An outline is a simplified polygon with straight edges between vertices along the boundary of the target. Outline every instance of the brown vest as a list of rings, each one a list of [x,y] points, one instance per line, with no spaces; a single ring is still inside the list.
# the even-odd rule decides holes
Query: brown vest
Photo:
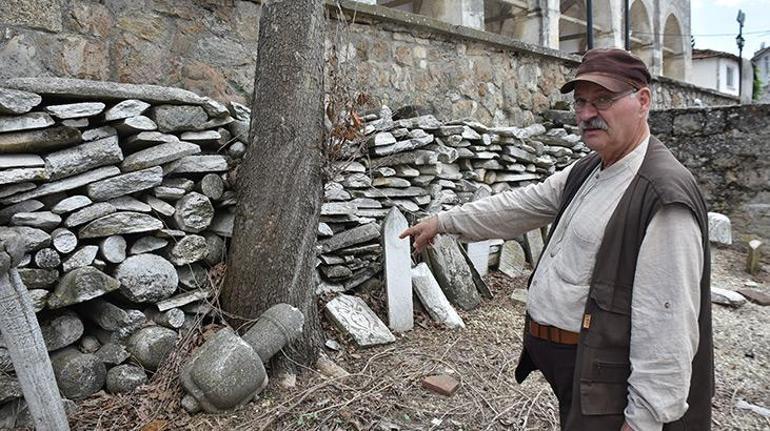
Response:
[[[637,258],[648,225],[657,211],[665,205],[681,205],[691,210],[700,226],[703,241],[704,265],[700,287],[699,340],[698,349],[694,358],[688,402],[689,408],[682,418],[663,427],[665,431],[683,430],[708,431],[711,427],[711,399],[714,393],[713,356],[710,291],[710,265],[707,214],[705,203],[692,176],[660,141],[652,136],[643,162],[608,222],[597,256],[586,305],[585,316],[578,345],[571,410],[564,429],[568,431],[618,431],[624,422],[623,412],[627,404],[628,386],[627,380],[631,372],[629,356],[631,329],[631,302]],[[575,164],[567,179],[560,210],[554,222],[554,227],[582,184],[601,161],[597,153],[593,153]],[[516,372],[516,378],[520,384],[535,367],[524,348]]]

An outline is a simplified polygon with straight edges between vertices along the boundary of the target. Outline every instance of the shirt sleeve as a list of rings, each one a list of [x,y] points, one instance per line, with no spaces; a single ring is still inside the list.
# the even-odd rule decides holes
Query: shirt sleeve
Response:
[[[489,239],[513,239],[533,229],[544,226],[553,221],[559,209],[564,187],[573,164],[549,177],[543,182],[506,191],[502,193],[455,207],[450,210],[438,214],[439,232],[454,234],[464,241],[481,241]]]
[[[664,423],[672,422],[682,417],[688,408],[687,399],[689,391],[693,360],[699,341],[698,317],[700,306],[700,284],[703,268],[703,248],[700,227],[689,209],[679,205],[672,205],[660,209],[649,225],[639,253],[632,296],[630,354],[631,374],[628,380],[629,386],[628,403],[624,413],[628,424],[636,431],[660,431]]]

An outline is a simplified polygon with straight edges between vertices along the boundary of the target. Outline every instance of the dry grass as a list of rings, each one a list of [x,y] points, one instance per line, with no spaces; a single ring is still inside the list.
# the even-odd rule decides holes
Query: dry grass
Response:
[[[521,344],[523,306],[511,302],[507,295],[514,286],[523,287],[525,279],[511,279],[495,272],[486,278],[496,297],[470,312],[460,312],[468,328],[460,331],[449,331],[436,326],[422,313],[418,313],[415,330],[400,336],[395,344],[358,351],[324,322],[324,333],[344,344],[341,352],[326,350],[332,360],[350,372],[349,376],[329,378],[314,369],[304,369],[297,379],[296,387],[287,390],[272,382],[258,401],[237,410],[221,414],[200,414],[190,417],[178,406],[182,393],[176,378],[184,354],[179,354],[153,379],[152,384],[126,396],[102,396],[83,401],[73,423],[73,429],[122,429],[163,430],[167,429],[234,430],[557,430],[558,416],[556,400],[539,373],[535,373],[522,385],[515,384],[513,374]],[[770,399],[770,308],[747,304],[737,310],[714,305],[714,327],[717,391],[714,401],[713,430],[770,430],[769,420],[754,413],[735,409],[738,398],[767,407]],[[731,250],[715,250],[713,285],[737,289],[751,278],[741,272],[742,256]],[[451,373],[463,383],[460,389],[452,398],[438,395],[421,388],[422,377],[437,373]],[[358,292],[382,317],[382,290],[370,285],[370,290]],[[201,327],[183,346],[189,348],[199,345],[203,339]],[[769,283],[766,269],[755,280],[766,290]]]

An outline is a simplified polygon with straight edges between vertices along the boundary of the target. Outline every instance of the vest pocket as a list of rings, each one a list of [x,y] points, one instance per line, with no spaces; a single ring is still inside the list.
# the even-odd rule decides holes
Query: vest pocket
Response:
[[[581,411],[583,415],[622,415],[627,403],[627,382],[615,383],[580,380],[580,399]]]

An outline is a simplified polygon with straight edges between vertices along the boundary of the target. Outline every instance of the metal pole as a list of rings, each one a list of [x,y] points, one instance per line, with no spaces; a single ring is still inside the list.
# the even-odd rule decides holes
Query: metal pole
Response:
[[[739,94],[738,96],[740,101],[742,94],[742,47],[743,49],[745,39],[742,36],[742,29],[744,25],[745,19],[745,14],[739,9],[737,20],[739,23],[739,35],[735,38],[739,49],[739,86]]]
[[[624,15],[625,19],[624,26],[625,48],[627,51],[631,51],[630,30],[630,22],[629,17],[630,19],[629,6],[629,0],[624,0]]]
[[[592,0],[586,0],[586,28],[587,48],[592,49],[594,45],[593,40],[593,28],[592,5]]]

